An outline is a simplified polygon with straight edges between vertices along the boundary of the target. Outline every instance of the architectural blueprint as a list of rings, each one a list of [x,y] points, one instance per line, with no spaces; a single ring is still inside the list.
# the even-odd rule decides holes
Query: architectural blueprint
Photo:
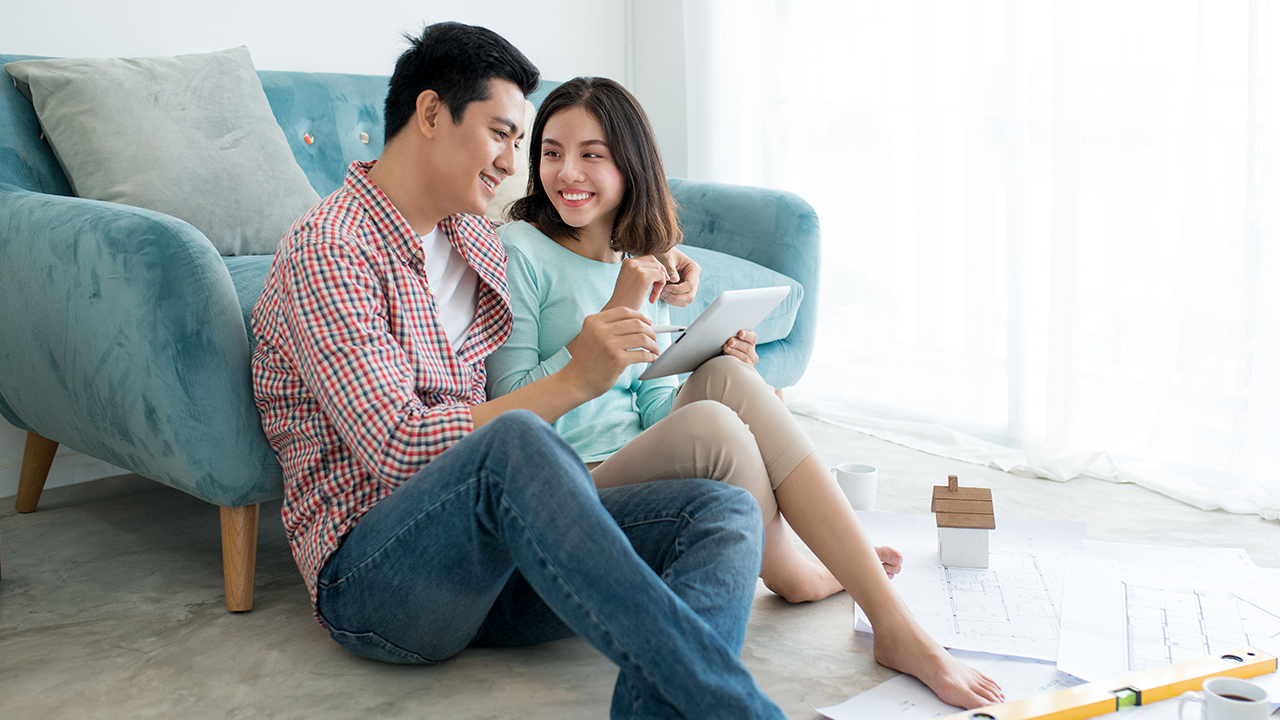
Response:
[[[990,565],[987,569],[947,568],[939,563],[933,517],[882,513],[858,513],[875,544],[889,544],[901,550],[906,558],[903,573],[892,581],[924,629],[949,648],[1053,661],[1056,657],[1066,550],[1080,548],[1085,534],[1083,524],[1045,521],[1024,521],[1000,518],[991,536]],[[858,629],[870,630],[869,623],[859,607]]]
[[[1059,669],[1092,681],[1223,652],[1247,645],[1273,653],[1280,648],[1280,570],[1203,564],[1150,564],[1085,554],[1074,554],[1068,558],[1061,641],[1058,660]]]
[[[928,720],[954,714],[962,709],[943,702],[919,680],[908,675],[899,675],[840,704],[815,710],[833,720],[860,720],[864,718],[894,718],[898,720]],[[979,670],[999,684],[1007,702],[1050,692],[1085,682],[1056,670],[1053,663],[952,650],[953,657]]]

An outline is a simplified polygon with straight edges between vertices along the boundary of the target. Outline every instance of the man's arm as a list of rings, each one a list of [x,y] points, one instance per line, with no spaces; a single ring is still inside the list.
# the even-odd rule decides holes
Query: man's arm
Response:
[[[516,409],[530,410],[548,422],[553,422],[580,405],[607,392],[625,368],[631,364],[651,362],[657,358],[658,346],[648,318],[638,311],[626,307],[607,310],[585,318],[582,331],[566,346],[572,358],[561,370],[507,394],[471,408],[474,425],[478,427],[505,412]]]

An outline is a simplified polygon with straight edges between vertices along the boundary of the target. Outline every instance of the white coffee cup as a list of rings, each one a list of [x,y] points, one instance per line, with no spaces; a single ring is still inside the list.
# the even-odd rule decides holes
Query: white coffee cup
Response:
[[[845,463],[831,469],[838,483],[854,510],[872,510],[874,506],[877,486],[877,468],[865,464]]]
[[[1204,681],[1201,692],[1185,692],[1180,698],[1178,709],[1179,720],[1183,719],[1183,709],[1188,702],[1195,702],[1201,705],[1201,719],[1206,720],[1267,720],[1271,713],[1271,706],[1265,689],[1253,683],[1241,679],[1229,677],[1214,677]]]

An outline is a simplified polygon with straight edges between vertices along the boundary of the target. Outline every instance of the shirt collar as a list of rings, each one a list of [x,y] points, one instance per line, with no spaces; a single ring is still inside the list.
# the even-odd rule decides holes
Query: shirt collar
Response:
[[[365,206],[378,229],[378,233],[385,241],[391,250],[405,263],[411,265],[421,265],[422,259],[421,239],[381,189],[367,177],[368,171],[376,164],[376,160],[366,162],[354,161],[349,168],[344,183],[345,187]]]
[[[367,178],[367,174],[377,161],[354,161],[349,168],[343,184],[364,206],[390,249],[408,266],[421,268],[423,261],[422,240],[378,186]],[[501,275],[501,269],[506,261],[491,223],[482,217],[460,214],[446,217],[437,226],[442,235],[472,268],[477,271],[482,279],[505,297],[505,282]],[[469,223],[473,232],[483,232],[492,238],[492,247],[478,248],[465,241],[463,226]]]

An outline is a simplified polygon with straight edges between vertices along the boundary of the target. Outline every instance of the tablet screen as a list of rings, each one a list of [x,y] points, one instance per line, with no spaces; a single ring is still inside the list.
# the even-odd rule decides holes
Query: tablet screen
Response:
[[[719,354],[724,343],[743,329],[753,329],[782,301],[791,289],[786,286],[730,290],[720,294],[657,359],[638,378],[642,380],[693,371],[703,363]]]

